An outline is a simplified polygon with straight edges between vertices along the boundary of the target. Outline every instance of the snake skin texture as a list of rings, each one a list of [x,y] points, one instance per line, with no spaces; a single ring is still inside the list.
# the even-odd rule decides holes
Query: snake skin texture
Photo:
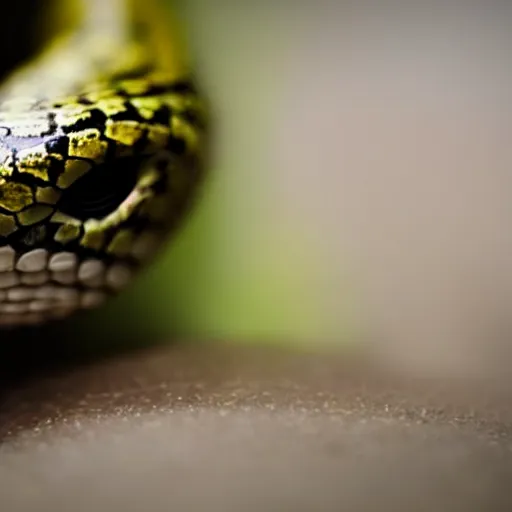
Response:
[[[123,289],[179,223],[195,197],[203,172],[202,150],[205,127],[204,107],[189,73],[178,73],[157,57],[150,44],[153,27],[138,19],[128,24],[125,10],[130,2],[85,2],[85,11],[95,9],[91,16],[70,33],[58,38],[31,62],[15,71],[0,89],[0,326],[35,324],[69,315],[80,309],[97,307],[110,295]]]

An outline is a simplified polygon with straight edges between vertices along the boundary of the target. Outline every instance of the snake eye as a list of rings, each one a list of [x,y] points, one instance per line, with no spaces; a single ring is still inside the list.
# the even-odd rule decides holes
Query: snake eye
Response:
[[[102,219],[117,209],[128,196],[136,186],[138,170],[141,163],[133,159],[121,158],[108,163],[95,166],[86,174],[71,185],[64,194],[58,206],[61,212],[83,221],[90,219]]]

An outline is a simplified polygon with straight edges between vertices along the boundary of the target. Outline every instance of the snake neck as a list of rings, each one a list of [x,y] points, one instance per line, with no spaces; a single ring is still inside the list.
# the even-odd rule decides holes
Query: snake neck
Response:
[[[4,105],[20,99],[28,103],[39,104],[49,98],[64,97],[81,93],[84,89],[94,84],[113,80],[117,77],[129,77],[148,76],[148,72],[163,72],[171,78],[179,79],[189,73],[188,62],[176,22],[158,0],[55,0],[53,7],[49,9],[46,26],[42,27],[46,43],[40,54],[13,72],[0,88],[0,100]]]
[[[169,9],[164,8],[163,0],[56,0],[57,10],[64,12],[64,19],[60,22],[70,27],[73,32],[80,31],[91,41],[101,36],[121,47],[131,44],[136,41],[146,46],[159,66],[169,66],[169,61],[184,61],[185,46],[180,42],[178,23],[172,17]]]

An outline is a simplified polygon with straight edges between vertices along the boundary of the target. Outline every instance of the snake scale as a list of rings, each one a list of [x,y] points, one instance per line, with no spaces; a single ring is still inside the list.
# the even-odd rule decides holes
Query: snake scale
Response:
[[[111,295],[123,289],[180,223],[195,198],[204,173],[205,107],[188,66],[175,47],[165,14],[155,0],[75,0],[73,4],[73,25],[56,35],[36,56],[13,71],[0,87],[0,326],[32,325],[67,316],[77,311],[99,306]],[[57,9],[71,5],[70,1],[62,0]]]

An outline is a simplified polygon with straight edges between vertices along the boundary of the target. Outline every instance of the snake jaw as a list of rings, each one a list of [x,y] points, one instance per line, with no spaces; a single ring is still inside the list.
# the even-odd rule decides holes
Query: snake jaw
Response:
[[[11,210],[0,214],[0,326],[37,323],[69,315],[77,310],[100,306],[112,293],[117,293],[129,284],[141,264],[145,262],[154,254],[165,238],[166,226],[177,203],[173,199],[175,183],[186,180],[187,171],[168,150],[139,158],[113,158],[109,164],[91,165],[66,188],[59,189],[55,181],[58,175],[47,166],[48,160],[33,155],[41,155],[40,148],[21,152],[23,158],[15,163],[14,173],[22,182],[4,177],[0,178],[0,208],[8,206]],[[65,202],[76,194],[79,203],[83,198],[87,180],[97,175],[99,182],[90,190],[101,192],[107,174],[117,167],[121,174],[114,181],[117,185],[121,176],[128,177],[129,170],[123,165],[126,161],[137,179],[126,190],[126,194],[110,213],[97,219],[90,217],[91,212],[82,218],[76,215],[65,215]],[[20,165],[31,168],[33,172],[20,172]],[[65,166],[65,160],[53,159],[61,164]],[[38,219],[36,213],[45,216]],[[45,205],[42,201],[54,203]],[[27,215],[33,215],[32,221]]]

